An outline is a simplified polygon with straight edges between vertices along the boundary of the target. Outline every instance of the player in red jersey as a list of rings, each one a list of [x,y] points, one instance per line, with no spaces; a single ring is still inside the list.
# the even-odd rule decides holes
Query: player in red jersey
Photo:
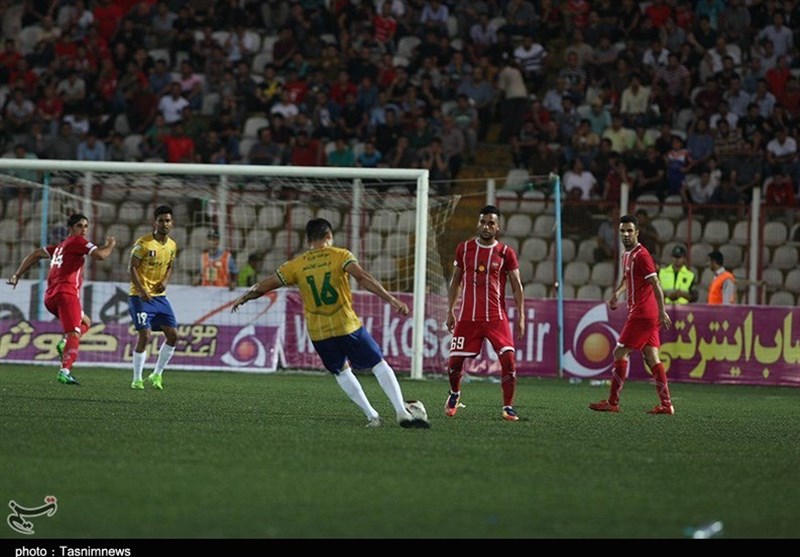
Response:
[[[489,205],[480,211],[476,237],[458,245],[454,265],[454,271],[448,291],[448,312],[446,325],[453,334],[448,364],[450,393],[445,404],[445,415],[454,417],[460,404],[460,386],[465,358],[475,357],[480,353],[484,339],[488,340],[500,358],[503,399],[502,418],[513,422],[519,419],[513,407],[516,380],[515,373],[515,347],[505,303],[506,280],[510,280],[518,315],[516,326],[517,338],[522,339],[524,335],[524,298],[517,256],[512,248],[496,240],[496,236],[500,230],[500,213],[496,207]],[[459,294],[463,294],[459,317],[455,316],[455,307]]]
[[[640,350],[654,378],[660,403],[647,413],[654,414],[675,414],[670,397],[666,373],[659,357],[659,326],[663,325],[668,330],[671,326],[671,320],[666,310],[663,293],[652,256],[638,240],[639,231],[637,218],[631,214],[620,218],[619,233],[625,251],[622,256],[623,278],[608,302],[611,310],[617,309],[617,297],[627,290],[628,316],[613,353],[614,363],[609,399],[588,405],[593,411],[618,412],[620,393],[627,375],[629,354],[634,350]]]
[[[62,353],[61,368],[57,377],[59,382],[78,386],[78,382],[71,374],[71,368],[78,355],[80,338],[90,327],[90,318],[82,312],[80,293],[83,277],[84,256],[89,255],[98,260],[105,260],[111,253],[115,244],[115,237],[107,237],[104,247],[98,247],[86,238],[89,225],[86,217],[81,214],[72,214],[67,221],[69,236],[60,243],[33,250],[25,257],[15,273],[6,282],[15,288],[20,277],[39,260],[49,258],[50,265],[44,302],[47,309],[60,320],[66,337],[66,343]]]

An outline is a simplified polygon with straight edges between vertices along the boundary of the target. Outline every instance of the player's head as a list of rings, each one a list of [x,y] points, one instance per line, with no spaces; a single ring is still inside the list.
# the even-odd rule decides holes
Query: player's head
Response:
[[[478,225],[478,234],[480,239],[487,243],[493,241],[500,230],[500,211],[496,206],[488,205],[480,210]]]
[[[161,205],[156,208],[154,212],[155,226],[155,231],[157,234],[164,235],[168,234],[174,224],[172,207],[165,205]]]
[[[637,217],[634,215],[623,215],[619,220],[619,232],[622,243],[626,250],[630,250],[637,245],[638,241],[639,225]]]
[[[208,233],[207,238],[207,243],[211,249],[216,249],[220,242],[220,233],[216,228],[212,228]]]
[[[714,271],[724,266],[724,257],[722,253],[718,251],[713,251],[708,254],[710,264],[710,268]]]
[[[686,248],[681,245],[676,245],[673,249],[671,254],[673,259],[673,265],[677,268],[685,265],[686,261]]]
[[[88,230],[88,218],[84,215],[79,213],[75,213],[70,216],[67,221],[67,226],[71,234],[78,234],[85,235]]]
[[[312,244],[326,240],[329,236],[332,240],[333,230],[331,223],[327,220],[323,218],[317,218],[308,220],[305,231],[308,244]]]

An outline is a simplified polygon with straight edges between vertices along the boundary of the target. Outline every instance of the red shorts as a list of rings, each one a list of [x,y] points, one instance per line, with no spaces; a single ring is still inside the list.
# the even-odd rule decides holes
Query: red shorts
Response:
[[[646,346],[660,347],[659,324],[658,319],[630,319],[629,317],[625,324],[618,340],[618,344],[632,349],[641,350]]]
[[[80,300],[76,293],[63,292],[56,292],[45,298],[44,303],[49,312],[58,318],[61,322],[64,333],[75,332],[80,333],[80,326],[83,313]]]
[[[458,321],[455,327],[451,343],[450,356],[476,357],[481,351],[484,339],[488,340],[498,356],[507,351],[515,351],[514,344],[509,321],[476,322],[466,321]]]

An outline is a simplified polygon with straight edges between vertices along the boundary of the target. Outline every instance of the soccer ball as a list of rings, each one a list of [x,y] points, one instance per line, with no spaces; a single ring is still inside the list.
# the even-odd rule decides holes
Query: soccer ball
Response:
[[[426,409],[422,402],[418,400],[409,400],[405,402],[406,410],[410,413],[413,418],[422,420],[427,421],[428,417]]]

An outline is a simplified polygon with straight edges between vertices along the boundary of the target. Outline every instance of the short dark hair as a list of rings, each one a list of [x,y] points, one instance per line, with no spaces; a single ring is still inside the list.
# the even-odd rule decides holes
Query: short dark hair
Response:
[[[332,233],[333,229],[332,225],[327,219],[321,218],[316,218],[308,221],[305,229],[307,240],[310,242],[324,239],[328,233]]]
[[[495,214],[499,217],[501,214],[499,210],[496,206],[492,205],[486,205],[485,207],[481,209],[480,214],[480,215],[489,214]]]
[[[720,265],[724,265],[724,257],[722,253],[718,251],[713,251],[708,254],[709,259],[715,262]]]
[[[80,213],[74,213],[69,217],[67,221],[67,225],[68,227],[72,227],[82,220],[87,220],[88,223],[88,218],[84,215]]]
[[[619,218],[619,224],[632,223],[637,231],[639,227],[638,219],[635,215],[627,214],[629,215],[624,215]]]
[[[171,207],[166,205],[162,205],[157,207],[154,211],[154,217],[157,218],[161,215],[165,214],[169,214],[172,215],[173,211]]]

